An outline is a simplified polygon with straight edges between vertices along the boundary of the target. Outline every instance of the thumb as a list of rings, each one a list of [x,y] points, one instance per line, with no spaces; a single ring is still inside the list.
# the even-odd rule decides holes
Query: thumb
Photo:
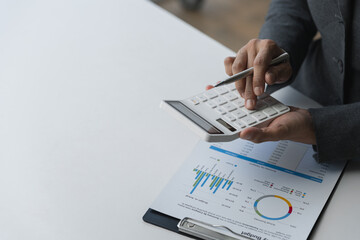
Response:
[[[269,141],[277,141],[285,139],[287,136],[287,132],[288,132],[287,128],[283,125],[279,124],[279,125],[261,128],[251,127],[244,130],[240,133],[240,138],[251,141],[255,143],[259,143]]]
[[[290,78],[292,74],[292,69],[290,63],[286,62],[288,63],[285,63],[270,67],[265,74],[265,82],[270,85],[276,84],[283,83],[290,79]]]

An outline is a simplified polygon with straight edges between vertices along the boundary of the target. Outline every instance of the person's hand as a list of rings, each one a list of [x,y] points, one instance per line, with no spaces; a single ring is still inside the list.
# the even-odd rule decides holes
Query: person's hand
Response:
[[[240,72],[250,67],[254,67],[254,72],[253,76],[250,76],[245,79],[238,80],[235,84],[238,91],[243,98],[245,98],[245,106],[249,109],[254,109],[256,104],[256,96],[263,94],[265,87],[265,83],[270,85],[274,84],[283,83],[289,80],[292,73],[292,69],[289,61],[278,65],[269,67],[272,59],[284,53],[284,50],[277,46],[274,41],[266,39],[252,39],[243,47],[238,51],[236,57],[227,57],[224,61],[225,69],[226,73],[230,76]]]
[[[269,141],[290,140],[307,144],[311,144],[316,145],[316,141],[315,134],[313,127],[312,119],[310,114],[307,110],[293,107],[290,107],[291,111],[280,116],[276,118],[266,127],[260,128],[254,127],[250,127],[240,132],[240,138],[245,139],[251,141],[255,143],[259,143]]]

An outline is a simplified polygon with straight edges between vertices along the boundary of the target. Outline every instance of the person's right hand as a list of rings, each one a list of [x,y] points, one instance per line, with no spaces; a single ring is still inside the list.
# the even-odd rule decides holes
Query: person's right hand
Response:
[[[278,65],[269,67],[272,59],[280,55],[285,52],[273,41],[268,39],[252,39],[243,47],[238,51],[236,57],[227,57],[224,61],[225,69],[226,73],[230,76],[240,72],[250,67],[254,67],[254,71],[253,76],[249,76],[245,79],[238,80],[235,84],[238,91],[243,98],[245,98],[245,106],[249,109],[254,109],[256,104],[256,97],[264,93],[265,83],[269,85],[283,83],[289,80],[292,73],[292,69],[289,61]]]

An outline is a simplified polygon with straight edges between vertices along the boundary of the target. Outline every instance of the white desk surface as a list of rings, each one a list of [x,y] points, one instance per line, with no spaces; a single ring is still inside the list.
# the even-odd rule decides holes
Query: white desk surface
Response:
[[[30,1],[0,1],[0,239],[48,240],[53,239],[184,239],[185,237],[143,222],[142,216],[164,186],[191,151],[198,139],[195,135],[158,108],[161,99],[180,99],[197,93],[208,84],[224,78],[223,59],[232,52],[149,2],[137,0],[120,1],[116,0],[66,0],[60,1],[36,0]],[[314,239],[356,239],[360,234],[358,223],[360,193],[356,188],[360,178],[360,164],[350,163],[326,211],[313,234]]]

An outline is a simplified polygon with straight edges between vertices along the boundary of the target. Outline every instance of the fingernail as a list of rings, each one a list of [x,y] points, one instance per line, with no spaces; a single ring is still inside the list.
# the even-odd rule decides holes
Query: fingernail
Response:
[[[246,107],[249,108],[254,108],[255,106],[255,101],[252,99],[248,99],[246,102]]]
[[[254,92],[257,96],[261,95],[262,93],[262,88],[260,87],[255,87]]]

